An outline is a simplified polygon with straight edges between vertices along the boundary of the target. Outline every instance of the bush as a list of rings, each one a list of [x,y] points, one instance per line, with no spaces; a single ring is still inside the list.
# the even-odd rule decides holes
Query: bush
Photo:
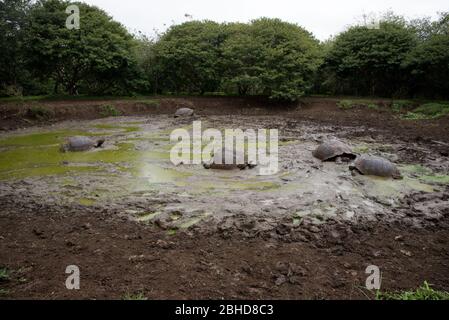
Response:
[[[46,107],[36,106],[31,106],[33,107],[28,108],[27,113],[26,112],[27,117],[38,120],[47,120],[53,117],[54,116],[54,112],[45,108]]]
[[[426,103],[413,110],[412,112],[408,112],[403,118],[412,120],[429,119],[437,119],[449,115],[449,104],[433,103]]]
[[[118,110],[117,110],[115,106],[107,104],[108,105],[102,105],[100,108],[100,114],[105,117],[113,117],[122,115],[120,114],[122,113]]]
[[[403,101],[399,100],[401,101],[394,101],[391,106],[392,111],[395,113],[401,113],[405,111],[410,109],[412,105],[412,103],[408,101]]]

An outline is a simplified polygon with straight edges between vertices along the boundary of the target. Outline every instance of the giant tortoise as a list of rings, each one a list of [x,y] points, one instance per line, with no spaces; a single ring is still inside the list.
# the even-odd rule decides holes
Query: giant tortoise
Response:
[[[396,166],[388,160],[377,156],[362,155],[362,156],[356,159],[353,165],[350,166],[350,170],[354,173],[355,172],[365,175],[371,175],[383,177],[391,177],[395,179],[402,179],[400,172]]]
[[[189,108],[181,108],[177,110],[174,116],[175,118],[182,117],[193,117],[194,115],[194,110]]]
[[[319,145],[317,149],[312,152],[313,156],[323,161],[334,161],[338,159],[344,160],[348,160],[355,159],[356,155],[354,154],[349,146],[336,138],[335,138],[330,140],[325,141],[320,145]]]
[[[88,137],[84,136],[74,136],[76,137],[72,137],[68,138],[66,143],[61,146],[61,151],[64,152],[70,151],[73,152],[78,152],[85,151],[89,150],[93,148],[98,148],[102,146],[105,141],[104,139],[96,140],[96,141]]]
[[[214,153],[212,158],[209,163],[203,163],[204,168],[209,169],[229,170],[238,169],[243,170],[247,168],[253,168],[257,165],[250,163],[249,164],[245,155],[238,151],[222,148],[221,153]],[[232,151],[233,159],[232,163],[226,163],[226,154]],[[243,161],[244,159],[243,163],[237,163],[238,159],[238,154]]]

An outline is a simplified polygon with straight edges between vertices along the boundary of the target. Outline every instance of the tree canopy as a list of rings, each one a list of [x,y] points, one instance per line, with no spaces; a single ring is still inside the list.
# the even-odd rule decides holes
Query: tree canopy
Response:
[[[79,29],[68,29],[65,24],[67,17],[66,8],[73,3],[63,0],[5,0],[0,2],[0,95],[59,94],[76,94],[123,95],[137,93],[191,94],[218,93],[232,95],[260,95],[279,100],[294,100],[309,93],[343,94],[395,97],[420,97],[449,98],[449,13],[441,13],[438,19],[421,18],[409,21],[389,13],[381,19],[378,28],[355,24],[333,38],[321,43],[309,32],[299,25],[269,18],[262,18],[246,23],[218,23],[211,21],[191,21],[172,26],[153,39],[141,34],[134,35],[100,8],[82,3],[75,3],[80,9],[81,25]]]

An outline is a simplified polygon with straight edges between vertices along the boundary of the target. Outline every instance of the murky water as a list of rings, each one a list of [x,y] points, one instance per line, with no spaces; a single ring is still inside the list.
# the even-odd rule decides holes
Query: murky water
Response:
[[[22,194],[42,202],[70,203],[90,207],[116,207],[143,223],[152,223],[156,221],[170,230],[189,227],[207,219],[220,219],[225,216],[241,214],[277,218],[289,217],[294,225],[306,217],[320,224],[330,217],[354,219],[361,215],[367,216],[380,212],[387,212],[399,204],[401,197],[414,191],[435,192],[449,184],[448,174],[435,173],[432,168],[414,164],[398,164],[405,178],[397,180],[365,176],[352,176],[347,164],[323,163],[312,157],[311,152],[326,133],[314,125],[299,127],[293,132],[282,131],[283,119],[218,116],[203,120],[203,129],[213,127],[222,130],[226,128],[280,128],[281,142],[279,148],[280,172],[271,176],[258,176],[258,170],[206,170],[200,165],[183,165],[175,166],[170,162],[169,153],[171,148],[170,135],[172,130],[180,127],[191,129],[190,123],[180,122],[167,116],[154,116],[150,118],[112,118],[94,121],[67,122],[43,129],[29,129],[0,135],[0,195],[11,194],[18,196]],[[104,147],[85,152],[60,153],[59,146],[66,138],[75,135],[82,135],[106,139]],[[358,152],[370,152],[398,160],[394,150],[398,147],[392,144],[371,143],[361,139],[347,142]]]

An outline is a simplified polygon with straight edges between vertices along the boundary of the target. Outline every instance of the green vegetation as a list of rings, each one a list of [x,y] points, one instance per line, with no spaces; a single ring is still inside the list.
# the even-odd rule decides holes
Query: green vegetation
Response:
[[[54,113],[50,110],[46,109],[45,107],[37,106],[33,106],[29,108],[26,115],[30,118],[40,120],[47,120],[53,117],[54,115]]]
[[[338,103],[339,108],[344,110],[351,109],[354,107],[355,107],[355,103],[353,101],[349,100],[343,100],[339,102]]]
[[[449,104],[433,103],[426,103],[415,109],[411,112],[407,113],[404,117],[406,119],[413,119],[411,120],[420,119],[436,119],[440,118],[449,114]]]
[[[408,110],[413,106],[413,102],[406,100],[396,100],[392,102],[391,108],[394,113],[401,113]]]
[[[121,114],[121,112],[120,111],[116,109],[116,107],[112,105],[106,104],[107,105],[103,105],[99,108],[101,108],[101,115],[105,117],[111,117],[120,116]]]
[[[147,300],[143,293],[132,294],[128,293],[123,296],[122,300]]]
[[[3,296],[5,296],[9,294],[9,290],[5,289],[1,289],[0,287],[0,297]]]
[[[370,101],[364,100],[340,100],[337,105],[340,109],[344,110],[348,110],[357,107],[365,107],[372,110],[378,110],[379,108],[378,104],[375,103]]]
[[[300,26],[277,19],[261,18],[245,23],[218,23],[211,21],[191,21],[172,26],[152,40],[141,34],[133,35],[101,9],[84,3],[77,3],[83,16],[81,29],[70,30],[65,27],[67,16],[65,10],[69,3],[65,0],[9,0],[0,2],[0,97],[20,97],[21,101],[39,101],[56,96],[80,96],[82,100],[89,95],[135,97],[139,94],[236,95],[256,95],[278,100],[295,100],[307,94],[331,94],[379,97],[449,99],[449,12],[442,12],[435,21],[428,18],[409,20],[388,12],[379,21],[379,29],[360,25],[353,25],[335,37],[321,43],[309,32]],[[402,112],[404,105],[400,103],[393,105],[394,112]],[[38,118],[49,116],[36,110],[31,112]],[[368,109],[378,109],[376,104],[365,104]],[[155,106],[154,101],[141,101],[149,106]],[[342,104],[342,108],[350,108],[351,105]],[[420,118],[412,113],[408,118]]]
[[[9,280],[10,276],[9,270],[8,269],[3,267],[4,268],[0,268],[0,281],[4,281]]]
[[[414,291],[408,291],[392,293],[386,292],[377,292],[376,297],[377,300],[449,300],[449,293],[444,291],[440,291],[434,290],[426,281],[422,286],[418,288]]]

